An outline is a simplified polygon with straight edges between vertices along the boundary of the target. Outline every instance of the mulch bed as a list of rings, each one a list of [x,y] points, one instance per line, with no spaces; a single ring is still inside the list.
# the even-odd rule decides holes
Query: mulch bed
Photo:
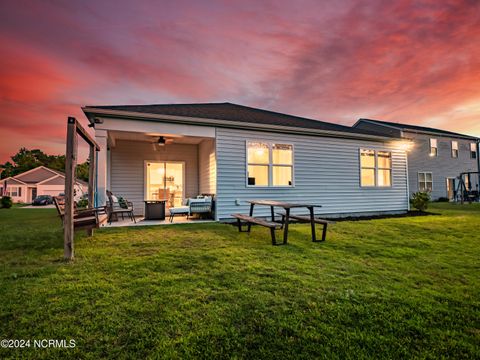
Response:
[[[360,216],[353,216],[334,218],[328,218],[328,220],[332,220],[337,222],[346,221],[355,221],[372,220],[379,219],[400,218],[411,217],[424,216],[439,215],[438,213],[424,212],[416,210],[412,210],[407,212],[403,214],[378,215]]]

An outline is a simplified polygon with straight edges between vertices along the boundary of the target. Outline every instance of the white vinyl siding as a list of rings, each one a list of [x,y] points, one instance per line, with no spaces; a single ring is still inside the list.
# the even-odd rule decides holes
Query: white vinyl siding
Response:
[[[306,201],[321,204],[323,208],[315,209],[318,214],[337,214],[407,210],[408,206],[406,171],[406,152],[392,144],[373,141],[298,135],[221,128],[217,128],[217,214],[219,219],[230,218],[231,213],[248,212],[248,204],[244,201],[252,199],[272,199],[284,201]],[[269,143],[290,144],[294,145],[295,187],[280,188],[246,187],[246,160],[245,142],[253,139],[260,139]],[[360,147],[391,152],[392,158],[392,187],[369,189],[359,187],[360,175],[358,156]],[[255,211],[255,215],[268,216],[270,209],[259,207]]]
[[[200,194],[216,194],[216,165],[215,142],[213,139],[206,139],[201,142],[198,147],[198,155],[199,159],[198,163],[199,169],[199,190]]]

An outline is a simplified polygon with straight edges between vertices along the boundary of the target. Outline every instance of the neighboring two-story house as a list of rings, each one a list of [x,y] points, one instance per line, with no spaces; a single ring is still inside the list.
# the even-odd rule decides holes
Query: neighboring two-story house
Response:
[[[479,172],[479,139],[475,137],[432,128],[368,119],[359,119],[354,127],[358,129],[372,131],[377,133],[411,140],[412,144],[408,156],[408,179],[410,195],[418,191],[429,191],[433,200],[444,198],[453,199],[458,188],[460,174],[466,172]],[[471,174],[463,176],[466,187],[475,191],[479,191],[479,174]]]

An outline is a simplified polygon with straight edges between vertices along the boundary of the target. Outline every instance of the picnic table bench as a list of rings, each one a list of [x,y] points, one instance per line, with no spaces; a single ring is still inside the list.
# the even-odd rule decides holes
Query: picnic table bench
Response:
[[[239,214],[232,214],[237,220],[239,231],[242,232],[241,225],[241,221],[245,222],[248,226],[247,232],[250,232],[250,228],[252,224],[256,224],[270,228],[272,239],[272,244],[277,245],[275,238],[275,229],[283,229],[283,244],[287,244],[288,240],[288,230],[290,218],[302,221],[309,222],[311,225],[312,241],[317,242],[316,238],[315,227],[316,223],[324,225],[322,237],[321,241],[325,241],[326,235],[326,229],[329,222],[323,219],[315,218],[314,211],[314,207],[322,207],[319,205],[308,203],[291,203],[272,200],[251,200],[247,203],[250,203],[250,210],[249,215]],[[271,214],[271,221],[264,220],[253,216],[254,205],[270,206]],[[290,210],[294,208],[308,208],[310,215],[290,215]],[[282,213],[282,220],[281,224],[275,221],[275,207],[279,207],[284,209],[286,213]]]
[[[237,223],[239,232],[250,232],[251,228],[251,224],[255,224],[270,228],[270,234],[271,232],[272,245],[276,245],[275,229],[281,229],[283,225],[276,222],[272,222],[246,215],[242,214],[232,214],[233,217],[237,219]],[[242,230],[242,222],[247,225],[247,230]]]
[[[322,240],[311,239],[314,243],[315,242],[325,241],[326,239],[327,228],[328,224],[333,224],[336,222],[320,218],[315,218],[314,216],[313,220],[315,223],[323,225],[322,236]],[[308,215],[294,215],[290,214],[289,217],[300,222],[309,223],[312,221],[311,217]],[[276,213],[282,217],[282,225],[285,221],[285,218],[286,214],[284,213]]]
[[[74,209],[74,215],[73,220],[74,230],[78,230],[83,229],[88,230],[98,228],[107,221],[107,216],[105,207],[96,207],[98,208]],[[65,205],[63,197],[52,197],[59,216],[61,219],[63,224],[65,213]]]

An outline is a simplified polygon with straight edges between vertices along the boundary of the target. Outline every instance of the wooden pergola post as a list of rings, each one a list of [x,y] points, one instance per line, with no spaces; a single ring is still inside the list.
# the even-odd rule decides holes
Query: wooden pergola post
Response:
[[[75,172],[77,157],[77,149],[76,124],[75,118],[71,117],[68,118],[67,133],[65,169],[65,199],[64,222],[64,259],[74,259],[74,192]]]
[[[88,197],[89,207],[93,207],[94,194],[95,190],[94,187],[96,164],[96,152],[101,149],[74,117],[68,117],[67,128],[66,150],[65,169],[65,204],[63,221],[64,229],[64,258],[70,260],[74,259],[74,219],[75,215],[74,200],[75,171],[77,162],[77,152],[78,144],[77,135],[81,136],[88,144],[90,148],[89,178],[88,189]],[[93,234],[93,229],[88,231],[89,236]]]

